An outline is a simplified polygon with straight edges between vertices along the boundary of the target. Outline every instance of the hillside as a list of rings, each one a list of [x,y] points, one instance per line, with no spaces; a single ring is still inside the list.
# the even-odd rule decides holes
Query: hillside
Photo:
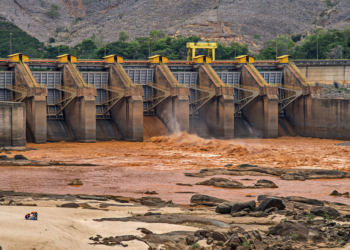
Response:
[[[195,35],[212,40],[216,39],[228,43],[234,41],[249,44],[252,50],[258,50],[264,41],[270,40],[281,34],[306,34],[317,27],[322,27],[326,29],[341,28],[350,24],[350,1],[346,0],[220,0],[44,0],[0,0],[1,7],[0,12],[1,16],[19,27],[42,42],[46,42],[50,39],[71,46],[80,42],[84,39],[94,36],[105,43],[117,41],[119,31],[124,30],[128,32],[132,38],[148,35],[151,30],[163,30],[168,36],[181,35]]]

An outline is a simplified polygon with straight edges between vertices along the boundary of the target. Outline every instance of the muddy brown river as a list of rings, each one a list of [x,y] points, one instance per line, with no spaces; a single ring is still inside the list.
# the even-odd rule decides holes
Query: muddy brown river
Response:
[[[193,135],[183,134],[174,136],[153,137],[150,141],[137,143],[120,141],[100,142],[90,144],[65,142],[41,144],[27,144],[27,147],[38,149],[22,153],[30,159],[71,163],[73,166],[27,167],[1,167],[0,184],[0,190],[13,190],[19,192],[33,192],[63,194],[105,194],[136,197],[142,197],[146,191],[154,191],[158,193],[157,197],[180,204],[188,204],[192,195],[196,193],[205,194],[229,200],[244,201],[254,199],[245,195],[256,196],[262,194],[281,196],[301,196],[345,203],[350,205],[350,198],[342,197],[333,197],[328,195],[335,189],[342,193],[350,190],[350,179],[293,181],[286,181],[276,177],[242,176],[218,176],[240,181],[246,185],[255,183],[258,179],[268,179],[273,181],[280,187],[276,189],[226,189],[203,186],[179,186],[175,183],[184,183],[193,184],[212,177],[200,178],[188,177],[183,174],[189,172],[197,172],[203,168],[222,167],[227,164],[237,165],[243,163],[255,164],[261,166],[279,168],[304,168],[337,169],[350,172],[350,147],[335,145],[344,141],[293,137],[285,137],[274,139],[206,140]],[[85,185],[79,187],[67,186],[68,181],[75,178],[80,178]],[[100,166],[74,166],[73,163],[92,163]],[[252,180],[241,180],[247,178]]]

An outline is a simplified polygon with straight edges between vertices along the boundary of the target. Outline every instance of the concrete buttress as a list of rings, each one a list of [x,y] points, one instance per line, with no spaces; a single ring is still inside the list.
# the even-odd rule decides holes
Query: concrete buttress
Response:
[[[170,133],[189,132],[189,96],[190,92],[188,87],[182,87],[175,78],[166,64],[156,65],[155,76],[155,87],[158,87],[159,91],[164,93],[165,99],[158,104],[155,108],[157,116],[163,121]]]
[[[201,97],[206,97],[202,95],[209,95],[210,99],[207,103],[205,103],[201,109],[199,109],[200,118],[206,125],[211,135],[216,138],[223,139],[234,139],[234,113],[235,109],[234,102],[234,87],[226,87],[219,77],[217,75],[210,65],[206,64],[200,66],[199,71],[198,88],[200,89]]]
[[[0,102],[0,147],[26,147],[26,122],[25,103],[11,102]]]
[[[138,87],[132,82],[130,78],[125,71],[123,67],[120,64],[110,65],[110,71],[109,86],[113,88],[117,88],[122,90],[123,94],[122,98],[110,109],[111,117],[116,126],[118,130],[119,134],[123,140],[132,141],[143,141],[143,88]]]
[[[260,94],[249,103],[242,109],[242,115],[248,122],[253,131],[253,136],[263,138],[278,138],[278,91],[277,87],[270,87],[257,71],[255,67],[251,65],[244,65],[242,68],[242,84],[244,89],[245,85],[248,88],[252,87],[259,89]]]
[[[27,131],[26,136],[28,142],[39,143],[47,143],[47,103],[46,99],[48,95],[47,88],[41,88],[33,76],[27,64],[22,63],[15,65],[15,86],[27,90],[27,94],[24,100],[26,107],[26,117]]]
[[[79,71],[76,69],[75,65],[69,64],[65,64],[63,71],[63,86],[72,89],[76,89],[76,98],[73,99],[64,110],[65,118],[72,132],[75,139],[80,142],[96,142],[96,88],[88,88],[87,84],[81,81],[82,77],[78,75]]]

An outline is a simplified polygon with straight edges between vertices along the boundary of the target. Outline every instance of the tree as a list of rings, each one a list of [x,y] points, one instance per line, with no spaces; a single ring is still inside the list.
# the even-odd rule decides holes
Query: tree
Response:
[[[60,16],[59,9],[60,8],[56,5],[54,4],[53,3],[50,7],[49,11],[47,13],[52,19],[56,18]]]
[[[272,40],[268,41],[265,45],[267,47],[276,48],[276,41],[277,43],[277,50],[278,56],[287,55],[292,55],[294,54],[295,42],[292,40],[290,35],[280,35],[276,40]]]
[[[128,39],[129,41],[130,36],[129,35],[126,31],[120,31],[119,34],[119,41],[125,43]]]
[[[163,38],[165,37],[165,33],[162,32],[158,30],[153,30],[155,31],[151,31],[149,35],[149,37],[150,37],[152,41],[158,41],[158,40]]]
[[[90,39],[84,39],[83,42],[80,43],[74,46],[72,50],[72,54],[76,55],[83,58],[88,59],[94,58],[97,47],[95,43],[95,42]]]
[[[328,58],[326,59],[343,59],[344,49],[345,48],[341,45],[337,45],[335,48],[331,49],[325,53],[326,57]]]
[[[269,47],[266,48],[260,52],[260,53],[257,57],[257,59],[264,60],[272,60],[276,59],[276,52],[275,48]]]

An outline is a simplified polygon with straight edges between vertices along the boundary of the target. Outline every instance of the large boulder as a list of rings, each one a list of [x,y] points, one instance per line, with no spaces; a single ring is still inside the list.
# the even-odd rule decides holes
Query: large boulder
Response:
[[[243,203],[237,203],[232,206],[231,210],[231,214],[234,213],[236,213],[242,211],[242,210],[247,208],[251,211],[255,211],[254,210],[256,206],[256,202],[253,200]]]
[[[289,173],[281,175],[281,179],[284,180],[297,180],[304,181],[306,180],[306,176],[300,174],[294,173]]]
[[[273,182],[269,180],[261,179],[262,180],[257,180],[259,181],[255,184],[254,184],[256,188],[278,188],[278,186]]]
[[[307,172],[308,176],[306,177],[309,179],[332,179],[345,178],[350,176],[350,174],[342,171],[336,170],[312,170]]]
[[[21,155],[15,155],[14,158],[16,160],[28,160],[25,156]]]
[[[232,206],[238,203],[239,202],[232,201],[234,202],[225,202],[221,203],[217,206],[215,211],[216,213],[225,214],[230,214],[232,209]]]
[[[67,184],[70,185],[83,185],[83,182],[78,178],[76,178],[72,180]]]
[[[287,197],[287,201],[288,200],[292,202],[306,203],[307,204],[319,206],[323,206],[324,204],[324,202],[316,199],[311,199],[303,197],[295,196],[289,196],[291,197]]]
[[[258,211],[265,211],[265,210],[270,208],[275,207],[279,210],[284,210],[286,206],[283,203],[281,199],[275,198],[267,198],[263,200],[263,201],[259,206],[257,210]]]
[[[234,212],[230,214],[232,217],[243,217],[249,214],[248,213],[247,211],[241,211],[239,212]]]
[[[202,195],[198,194],[192,196],[190,202],[193,203],[200,205],[212,206],[216,206],[221,203],[225,202],[229,202],[226,200],[222,199],[206,195]]]
[[[296,240],[302,241],[306,241],[308,238],[309,232],[309,228],[304,225],[300,223],[296,223],[288,221],[287,222],[281,223],[277,225],[276,226],[274,229],[274,233],[275,235],[284,236],[291,236]]]
[[[208,180],[201,182],[195,184],[198,185],[202,185],[219,187],[226,188],[244,188],[244,186],[242,183],[223,178],[212,178]]]
[[[318,216],[327,217],[327,215],[328,215],[330,219],[334,219],[341,215],[340,214],[336,209],[329,207],[324,206],[322,207],[317,207],[311,210],[310,213],[314,214]]]

